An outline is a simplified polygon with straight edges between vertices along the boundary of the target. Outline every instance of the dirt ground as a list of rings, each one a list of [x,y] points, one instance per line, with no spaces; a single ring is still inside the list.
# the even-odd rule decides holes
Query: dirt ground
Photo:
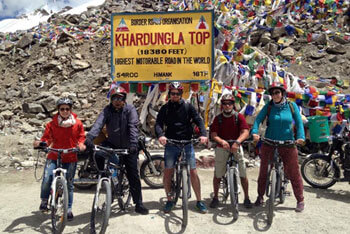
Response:
[[[304,213],[296,213],[294,210],[296,203],[293,195],[287,197],[285,203],[277,206],[274,220],[272,225],[268,226],[266,222],[265,208],[246,209],[240,204],[240,215],[237,221],[233,222],[226,214],[225,205],[215,209],[209,209],[208,214],[199,214],[195,209],[195,199],[191,198],[189,205],[189,224],[185,230],[181,228],[181,209],[179,205],[171,214],[164,214],[161,210],[165,200],[163,189],[153,190],[143,183],[144,205],[150,209],[150,214],[145,216],[139,215],[134,212],[134,207],[129,208],[126,212],[118,212],[117,204],[114,204],[108,228],[107,233],[199,233],[257,233],[261,232],[276,233],[349,233],[350,207],[350,184],[342,182],[336,184],[328,190],[315,189],[305,184],[305,195],[306,206]],[[51,233],[51,226],[49,215],[38,212],[40,183],[35,181],[32,169],[18,172],[11,172],[0,175],[0,189],[1,193],[0,206],[0,233]],[[74,196],[73,212],[75,216],[74,220],[67,225],[63,233],[89,233],[89,224],[90,214],[94,193],[94,189],[86,191],[76,190]],[[212,182],[213,169],[198,169],[202,185],[202,197],[209,206],[212,190]],[[250,187],[250,196],[253,203],[256,197],[257,178],[258,168],[248,168]],[[242,202],[244,196],[240,193],[240,201]],[[290,184],[287,190],[291,191]]]

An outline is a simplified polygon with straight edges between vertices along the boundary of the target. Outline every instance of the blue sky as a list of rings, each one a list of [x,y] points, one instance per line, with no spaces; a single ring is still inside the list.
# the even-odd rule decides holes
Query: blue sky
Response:
[[[0,0],[0,20],[8,18],[14,18],[19,15],[29,13],[35,10],[36,9],[48,4],[49,8],[49,9],[56,10],[63,8],[63,7],[68,5],[74,7],[81,4],[85,3],[92,0]]]

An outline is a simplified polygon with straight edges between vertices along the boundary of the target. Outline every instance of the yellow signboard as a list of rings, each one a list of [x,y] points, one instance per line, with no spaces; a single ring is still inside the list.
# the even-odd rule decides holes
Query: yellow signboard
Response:
[[[178,81],[201,81],[211,79],[214,65],[213,56],[214,52],[213,47],[213,11],[188,11],[184,12],[119,13],[112,14],[112,45],[111,68],[112,80],[118,82],[155,82]]]

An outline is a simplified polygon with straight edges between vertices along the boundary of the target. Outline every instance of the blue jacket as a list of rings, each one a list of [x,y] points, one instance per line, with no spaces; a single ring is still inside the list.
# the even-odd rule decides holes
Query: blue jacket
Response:
[[[279,140],[283,141],[288,140],[297,140],[294,138],[293,123],[293,119],[296,127],[296,139],[305,139],[304,128],[299,109],[295,103],[291,102],[294,108],[294,113],[292,117],[292,111],[286,101],[285,105],[278,107],[276,105],[272,104],[268,120],[268,126],[265,133],[265,138],[273,140]],[[251,133],[254,134],[258,134],[259,125],[264,121],[267,114],[269,103],[263,107],[263,108],[257,116],[254,123]]]
[[[128,148],[132,146],[137,148],[138,144],[138,123],[139,123],[137,111],[133,105],[125,104],[123,108],[120,111],[116,111],[112,104],[106,106],[99,115],[96,121],[87,135],[87,139],[88,138],[92,140],[97,137],[104,126],[106,124],[107,131],[108,135],[107,142],[114,146],[116,148]]]

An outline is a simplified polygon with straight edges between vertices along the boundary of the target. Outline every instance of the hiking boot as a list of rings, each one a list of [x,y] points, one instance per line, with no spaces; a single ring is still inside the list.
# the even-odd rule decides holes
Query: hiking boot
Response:
[[[48,201],[46,200],[42,200],[40,206],[39,205],[39,210],[42,212],[47,212],[48,210]]]
[[[68,221],[72,221],[74,218],[73,214],[70,210],[67,214],[67,219]]]
[[[213,198],[209,206],[211,207],[209,208],[217,208],[219,206],[219,202],[218,198]]]
[[[204,213],[203,214],[208,212],[208,210],[205,204],[201,201],[197,201],[196,208],[200,213]]]
[[[254,204],[256,205],[254,206],[262,206],[264,203],[264,199],[263,198],[258,196],[257,199]]]
[[[167,201],[165,206],[164,206],[163,210],[165,213],[169,213],[175,206],[175,203],[172,201]]]
[[[243,204],[245,208],[249,208],[248,209],[252,208],[252,204],[249,198],[248,198],[246,199],[245,199]]]
[[[304,210],[304,206],[305,206],[304,202],[298,202],[296,207],[295,210],[297,212],[302,212]]]
[[[143,215],[147,215],[149,212],[149,210],[141,203],[142,204],[137,204],[135,208],[135,212]]]

